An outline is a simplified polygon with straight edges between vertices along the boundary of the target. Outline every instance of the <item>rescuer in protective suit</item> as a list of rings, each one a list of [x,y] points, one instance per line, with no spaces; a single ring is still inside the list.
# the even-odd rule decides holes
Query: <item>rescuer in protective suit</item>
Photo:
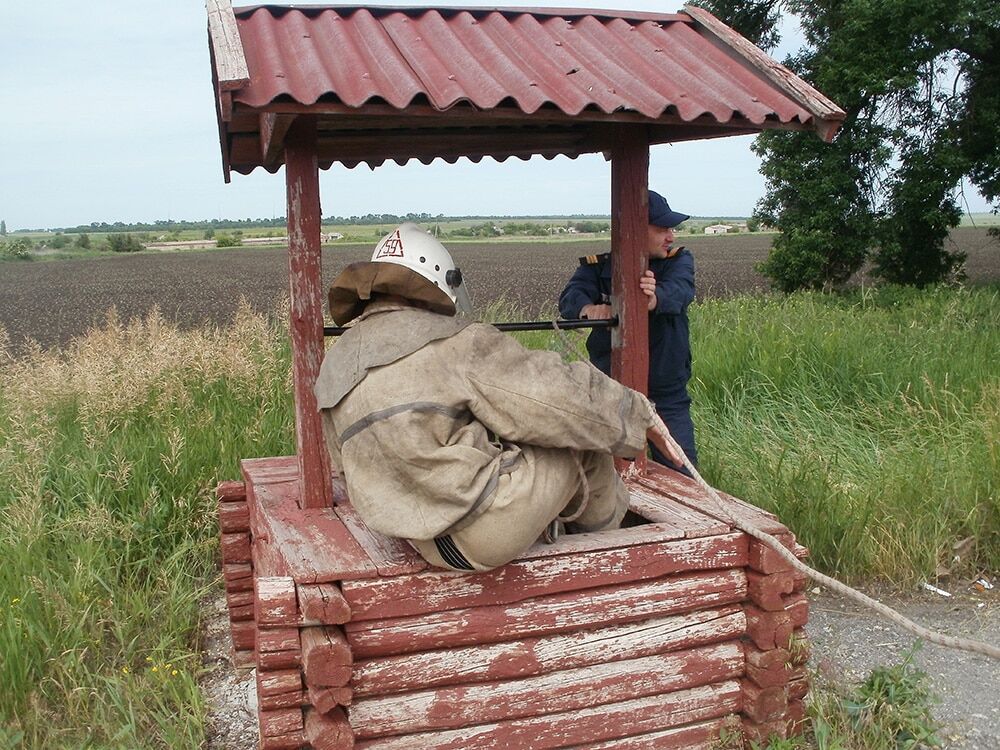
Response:
[[[465,281],[444,246],[414,224],[407,222],[379,241],[370,262],[351,263],[334,281],[329,292],[330,313],[337,325],[356,320],[327,353],[315,388],[327,446],[335,465],[343,472],[351,502],[370,528],[389,536],[406,539],[433,565],[460,570],[486,570],[509,562],[533,544],[557,518],[572,532],[617,528],[627,509],[627,492],[614,467],[612,456],[633,457],[644,451],[653,416],[645,397],[605,376],[587,362],[565,364],[556,353],[528,350],[495,328],[456,316],[456,309],[470,313]]]

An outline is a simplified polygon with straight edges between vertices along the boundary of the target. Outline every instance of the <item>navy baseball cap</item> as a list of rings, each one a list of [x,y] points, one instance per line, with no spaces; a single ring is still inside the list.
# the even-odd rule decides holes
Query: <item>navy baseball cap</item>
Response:
[[[673,211],[664,197],[657,193],[650,190],[648,193],[648,222],[653,225],[665,228],[674,228],[689,218],[689,215]]]

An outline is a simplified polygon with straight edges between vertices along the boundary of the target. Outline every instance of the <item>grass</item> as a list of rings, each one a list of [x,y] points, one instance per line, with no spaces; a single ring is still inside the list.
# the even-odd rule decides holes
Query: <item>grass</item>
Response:
[[[190,748],[202,744],[206,707],[198,691],[200,598],[218,585],[217,532],[212,489],[219,480],[237,477],[240,458],[289,454],[295,449],[286,333],[243,308],[228,328],[180,332],[155,315],[127,324],[115,319],[60,352],[35,351],[13,361],[0,340],[0,685],[0,747],[91,748]],[[970,291],[941,289],[922,293],[890,289],[837,298],[812,294],[709,302],[692,309],[696,379],[692,385],[704,472],[713,484],[776,510],[810,548],[820,568],[852,577],[882,576],[902,583],[930,576],[957,539],[971,535],[979,541],[966,565],[997,570],[1000,469],[1000,378],[993,363],[1000,360],[1000,290],[994,287]],[[530,347],[563,348],[568,359],[581,356],[582,335],[545,332],[519,335]],[[491,319],[526,317],[502,303],[486,312]]]
[[[813,560],[821,569],[847,578],[882,577],[898,585],[933,576],[938,565],[951,566],[953,543],[971,536],[978,542],[972,556],[962,561],[966,572],[1000,569],[1000,376],[1000,291],[995,286],[965,291],[944,288],[923,292],[893,288],[836,296],[813,294],[708,302],[693,309],[695,380],[691,388],[704,474],[712,484],[776,512],[811,550]]]

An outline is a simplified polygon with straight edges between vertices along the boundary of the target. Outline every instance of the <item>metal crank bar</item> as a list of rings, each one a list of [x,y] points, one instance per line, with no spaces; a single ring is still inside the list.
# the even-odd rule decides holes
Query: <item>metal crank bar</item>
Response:
[[[498,330],[506,332],[521,331],[570,330],[588,328],[612,328],[618,326],[618,317],[614,316],[609,319],[575,319],[548,321],[531,321],[500,323],[493,324]],[[350,329],[346,327],[324,326],[323,330],[324,336],[338,336]]]

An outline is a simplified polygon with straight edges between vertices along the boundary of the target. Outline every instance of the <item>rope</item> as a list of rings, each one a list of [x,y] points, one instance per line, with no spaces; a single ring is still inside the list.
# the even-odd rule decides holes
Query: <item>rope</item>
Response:
[[[977,640],[946,635],[926,628],[912,621],[886,605],[829,576],[816,571],[802,562],[775,537],[757,528],[747,521],[735,518],[726,510],[718,493],[701,476],[675,440],[657,413],[653,404],[647,400],[646,404],[656,432],[676,456],[681,458],[684,466],[699,485],[706,491],[716,510],[726,522],[758,540],[776,552],[797,571],[830,588],[843,596],[877,612],[907,631],[928,642],[947,647],[985,655],[1000,660],[1000,648]]]

